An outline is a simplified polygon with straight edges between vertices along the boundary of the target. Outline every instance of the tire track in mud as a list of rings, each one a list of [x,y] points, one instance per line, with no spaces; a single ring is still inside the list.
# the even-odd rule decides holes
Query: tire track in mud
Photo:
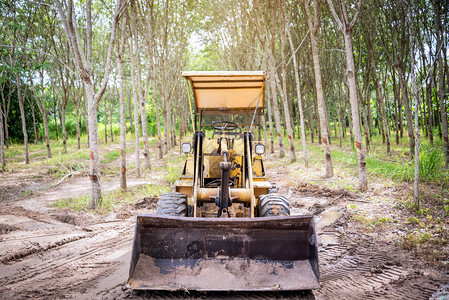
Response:
[[[71,293],[76,294],[94,284],[95,280],[105,274],[118,263],[113,261],[105,261],[105,257],[123,249],[130,249],[132,237],[131,232],[133,227],[125,221],[121,223],[109,224],[105,223],[90,227],[91,232],[81,239],[51,248],[39,255],[31,255],[16,261],[2,265],[2,274],[0,274],[0,294],[14,296],[13,298],[26,298],[33,294],[37,297],[64,298]]]
[[[319,253],[321,277],[320,279],[321,289],[313,292],[317,299],[401,299],[429,299],[439,286],[449,280],[449,276],[440,274],[429,274],[414,268],[403,265],[399,260],[383,250],[378,249],[374,243],[361,240],[356,245],[346,237],[335,231],[335,235],[340,243],[336,245],[322,245]],[[327,230],[325,234],[332,234],[332,230]]]

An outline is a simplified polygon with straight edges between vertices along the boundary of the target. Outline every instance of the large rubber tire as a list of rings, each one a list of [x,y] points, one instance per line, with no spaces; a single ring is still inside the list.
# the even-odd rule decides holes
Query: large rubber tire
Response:
[[[289,204],[286,197],[280,195],[275,193],[267,194],[259,196],[259,216],[262,217],[288,216],[290,215],[290,209]]]
[[[187,195],[185,194],[175,192],[172,192],[159,195],[159,200],[157,203],[157,207],[156,214],[166,216],[180,216],[182,217],[187,216]]]

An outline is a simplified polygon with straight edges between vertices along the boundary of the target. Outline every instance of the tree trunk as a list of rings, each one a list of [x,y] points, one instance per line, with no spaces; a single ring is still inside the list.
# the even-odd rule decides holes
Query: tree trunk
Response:
[[[438,53],[437,57],[438,59],[438,97],[440,105],[441,120],[442,128],[442,132],[444,147],[446,167],[447,169],[449,166],[449,140],[448,127],[447,110],[445,102],[445,97],[446,93],[445,88],[445,83],[444,64],[441,53],[446,51],[443,43],[444,33],[443,27],[441,23],[441,1],[433,1],[435,12],[435,25],[437,33],[437,49],[442,49]],[[446,34],[447,37],[447,31]]]
[[[267,139],[267,132],[265,116],[263,113],[261,116],[262,127],[264,138],[264,142],[266,146],[268,142]]]
[[[342,145],[342,128],[341,111],[341,105],[340,100],[337,103],[337,116],[339,133],[339,146],[341,149]],[[341,100],[341,95],[339,95],[339,100],[340,98]]]
[[[113,99],[111,99],[111,101],[109,103],[109,116],[110,134],[112,144],[114,142],[113,125],[113,112],[114,106]]]
[[[4,124],[3,117],[3,112],[0,107],[0,143],[1,161],[2,168],[3,170],[6,166],[5,146]]]
[[[333,177],[333,166],[329,142],[328,127],[326,123],[327,118],[326,113],[326,106],[324,96],[320,66],[320,60],[318,51],[317,36],[320,20],[318,9],[316,4],[314,4],[315,10],[314,25],[312,22],[308,0],[303,0],[306,14],[305,13],[310,35],[313,65],[315,80],[316,91],[318,110],[320,125],[321,140],[325,157],[325,178]]]
[[[275,79],[278,84],[278,88],[281,95],[281,100],[283,104],[285,121],[285,126],[287,129],[287,136],[289,141],[290,159],[290,163],[292,163],[296,161],[296,157],[295,152],[293,141],[293,135],[291,125],[290,117],[290,113],[288,105],[288,101],[287,97],[285,93],[286,91],[286,86],[285,88],[281,88],[279,79],[277,73]],[[283,78],[284,82],[287,78]],[[283,75],[286,76],[286,74]]]
[[[67,135],[65,121],[66,109],[66,105],[63,104],[62,107],[62,119],[61,121],[63,133],[63,153],[67,154]]]
[[[166,98],[166,93],[164,83],[162,83],[161,88],[161,96],[162,94],[161,101],[162,116],[164,131],[164,154],[168,154],[169,146],[169,140],[168,142],[169,136],[169,132],[168,115],[167,104],[168,100]]]
[[[275,68],[274,64],[275,63],[270,60],[270,79],[272,98],[273,109],[275,122],[276,131],[278,140],[279,148],[279,158],[284,158],[285,154],[283,146],[282,134],[281,121],[278,102],[277,97],[275,78]]]
[[[275,79],[278,84],[278,88],[280,92],[282,100],[284,111],[285,123],[287,131],[287,136],[289,143],[289,147],[290,153],[289,157],[290,159],[290,163],[296,162],[296,156],[295,152],[293,139],[294,137],[292,129],[291,113],[294,112],[290,109],[287,97],[287,64],[284,50],[285,46],[286,32],[288,31],[286,17],[285,9],[285,5],[281,3],[282,17],[280,38],[281,36],[281,48],[282,74],[282,87],[280,86],[281,82],[277,73],[275,73]]]
[[[107,104],[107,99],[105,96],[104,101],[104,130],[105,144],[109,143],[108,142],[108,136],[107,129],[108,121]]]
[[[271,98],[270,85],[267,85],[267,104],[266,102],[267,108],[267,113],[268,117],[269,127],[270,133],[269,131],[270,137],[270,153],[273,154],[274,152],[274,141],[273,130],[272,111],[272,104],[271,106],[272,101]]]
[[[139,107],[140,107],[138,99],[137,90],[136,66],[135,55],[131,55],[131,59],[132,87],[132,91],[134,102],[134,114],[135,136],[135,156],[136,154],[135,169],[136,177],[139,178],[140,176],[140,141],[139,122],[140,124],[139,115]],[[131,43],[130,52],[135,54],[133,44],[133,39],[131,39]]]
[[[8,122],[9,111],[12,89],[11,90],[11,85],[9,85],[9,90],[7,98],[7,102],[4,96],[3,92],[1,93],[2,99],[3,107],[4,108],[0,107],[0,114],[3,114],[3,121],[4,143],[6,149],[9,149],[9,141]],[[2,86],[2,92],[3,90],[3,84]]]
[[[25,155],[25,163],[29,165],[29,156],[28,141],[28,137],[27,133],[25,116],[24,109],[24,99],[22,98],[21,91],[20,75],[17,71],[16,76],[17,87],[19,106],[22,124],[22,128],[24,141]]]
[[[156,113],[156,119],[158,134],[158,139],[159,159],[163,159],[163,143],[162,138],[163,140],[162,133],[160,118],[159,105],[157,97],[154,93],[153,95],[153,97]],[[194,126],[194,124],[191,125]]]
[[[54,95],[53,116],[55,124],[56,138],[58,142],[59,140],[59,131],[57,117],[57,102],[56,91],[55,87],[53,93]]]
[[[30,105],[32,113],[33,124],[34,138],[34,143],[37,144],[38,142],[37,130],[35,114],[35,110],[32,102],[30,100]]]
[[[133,110],[131,101],[131,97],[129,93],[127,92],[126,94],[128,95],[127,100],[128,98],[128,108],[130,124],[130,129],[131,133],[134,133]]]
[[[123,59],[125,46],[126,36],[127,16],[125,13],[121,26],[121,38],[120,42],[118,59],[117,59],[119,83],[119,94],[120,116],[120,145],[121,149],[120,154],[120,188],[123,190],[127,190],[127,181],[126,172],[127,168],[126,161],[126,121],[125,98],[124,92],[125,82],[123,63]]]
[[[43,120],[44,130],[45,139],[47,151],[47,157],[50,158],[52,157],[51,148],[50,150],[49,132],[47,114],[45,100],[44,78],[44,74],[42,70],[40,72],[39,71],[41,80],[42,96],[41,103],[39,103],[38,95],[33,82],[30,71],[31,71],[29,64],[27,59],[25,60],[28,70],[29,68],[29,80],[31,88],[35,97],[36,104],[37,104]]]
[[[390,142],[389,125],[388,120],[386,116],[385,109],[385,105],[384,96],[379,82],[379,78],[377,72],[377,67],[376,65],[374,44],[372,44],[371,47],[371,52],[369,56],[370,56],[373,71],[373,80],[375,85],[376,93],[376,99],[378,103],[378,107],[380,108],[380,114],[383,127],[386,138],[387,151],[387,155],[390,155]]]
[[[144,146],[143,153],[144,157],[144,161],[143,168],[146,170],[151,170],[150,160],[149,159],[148,136],[147,124],[146,111],[146,106],[145,102],[146,96],[143,91],[142,84],[141,64],[140,59],[140,50],[138,34],[137,27],[137,9],[134,1],[131,2],[132,15],[131,22],[134,40],[134,45],[135,61],[134,66],[137,66],[137,77],[136,81],[138,90],[137,89],[139,99],[140,107],[140,117],[142,130],[142,134]]]
[[[407,86],[407,84],[404,77],[405,75],[402,70],[401,68],[398,68],[399,75],[399,79],[401,91],[401,94],[403,101],[404,108],[406,116],[407,124],[407,130],[409,138],[410,154],[412,158],[414,156],[414,152],[415,142],[413,130],[413,121],[412,114],[409,101]]]
[[[351,109],[351,106],[349,98],[349,86],[346,79],[345,86],[345,112],[347,107],[348,114],[349,126],[350,139],[351,145],[351,149],[354,150],[354,143],[353,124]]]
[[[416,87],[415,69],[414,41],[412,29],[411,14],[411,8],[409,7],[408,19],[409,23],[409,29],[411,53],[411,77],[413,92],[415,100],[415,142],[416,140],[415,147],[415,167],[414,190],[414,200],[416,208],[419,209],[419,190],[418,186],[419,180],[419,129],[418,125],[419,105],[419,98],[417,86]]]
[[[76,122],[77,140],[77,148],[78,150],[81,149],[80,136],[80,128],[79,111],[79,104],[75,105],[75,114]]]
[[[52,155],[50,145],[49,134],[49,130],[45,100],[45,90],[46,89],[42,88],[42,94],[41,105],[38,105],[39,109],[41,110],[41,114],[43,119],[44,131],[46,145],[47,151],[47,157],[51,159]],[[44,76],[43,72],[40,72],[41,81],[41,85],[43,88],[44,84]],[[36,101],[38,101],[37,98]]]
[[[392,73],[392,82],[394,98],[394,114],[395,124],[396,140],[396,144],[399,145],[399,141],[401,135],[402,138],[402,133],[399,124],[401,118],[400,111],[399,98],[399,94],[397,90],[397,87],[395,77],[395,70],[393,69],[391,73]]]
[[[307,168],[309,167],[308,160],[306,137],[305,129],[304,114],[302,101],[302,97],[300,87],[299,71],[295,53],[292,39],[291,34],[289,30],[287,30],[287,33],[289,41],[293,62],[295,78],[297,95],[298,103],[299,118],[301,130],[301,134],[303,149],[304,161],[306,169]]]
[[[171,134],[172,140],[172,146],[176,146],[176,113],[174,110],[171,114],[172,122],[172,127],[171,125],[172,131],[172,136]]]
[[[368,92],[367,91],[367,87],[369,86],[369,82],[370,81],[366,80],[365,91],[366,92],[363,94],[361,93],[359,88],[357,88],[357,91],[358,96],[360,100],[360,106],[362,110],[362,113],[364,133],[366,145],[366,149],[369,154],[369,132],[367,115],[366,106],[366,101],[365,96],[364,94]],[[356,87],[357,87],[357,83],[356,82]]]
[[[352,37],[350,33],[343,32],[345,40],[345,46],[347,65],[347,75],[348,81],[351,107],[353,123],[353,127],[355,143],[357,152],[358,165],[359,173],[359,189],[362,191],[366,191],[368,187],[367,182],[367,178],[365,156],[365,151],[362,144],[362,137],[360,121],[360,116],[358,104],[357,95],[355,76],[355,71],[354,62],[352,41]]]
[[[88,122],[89,132],[90,166],[90,171],[89,176],[91,183],[91,187],[90,208],[93,209],[97,207],[101,201],[100,170],[99,169],[99,146],[98,125],[97,118],[98,106],[99,105],[95,103],[93,83],[89,82],[84,82],[85,86],[86,97],[88,106]]]
[[[83,101],[83,108],[82,112],[85,123],[86,131],[88,138],[88,148],[90,149],[89,131],[88,118],[87,113],[86,102],[88,100]]]

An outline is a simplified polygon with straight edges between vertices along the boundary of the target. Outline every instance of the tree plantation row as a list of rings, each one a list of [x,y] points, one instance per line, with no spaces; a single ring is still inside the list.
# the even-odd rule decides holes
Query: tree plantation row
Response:
[[[332,133],[341,146],[344,139],[349,139],[357,156],[359,190],[368,189],[366,159],[373,137],[381,138],[385,155],[390,155],[403,136],[409,139],[408,157],[415,162],[415,201],[418,201],[418,172],[420,139],[439,148],[447,169],[449,162],[447,94],[449,90],[448,42],[449,22],[449,2],[433,0],[356,1],[330,0],[199,0],[183,1],[161,0],[85,0],[0,1],[1,24],[0,39],[0,134],[2,167],[6,165],[6,153],[10,142],[23,142],[26,164],[30,159],[28,142],[45,142],[48,157],[52,156],[50,139],[63,139],[63,151],[67,152],[67,136],[77,136],[80,149],[80,135],[87,134],[90,154],[91,208],[101,201],[99,149],[100,140],[114,141],[114,133],[120,135],[121,155],[121,187],[126,190],[126,132],[133,132],[135,145],[135,174],[151,169],[148,140],[149,136],[158,136],[159,159],[194,127],[191,123],[187,82],[179,76],[181,70],[264,70],[268,76],[265,89],[267,104],[258,133],[267,143],[269,152],[288,157],[292,163],[300,150],[306,167],[308,163],[307,143],[318,143],[322,146],[325,178],[333,177],[334,169],[330,145]],[[302,149],[295,149],[294,139],[301,140]]]

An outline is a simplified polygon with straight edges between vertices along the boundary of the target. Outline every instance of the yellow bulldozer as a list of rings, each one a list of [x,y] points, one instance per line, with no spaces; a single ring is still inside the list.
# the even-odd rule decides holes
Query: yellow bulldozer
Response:
[[[188,82],[189,101],[195,132],[192,140],[181,144],[181,152],[187,156],[180,179],[174,183],[173,192],[159,195],[156,215],[137,215],[128,283],[129,288],[140,290],[253,291],[306,290],[319,288],[319,274],[317,240],[312,216],[290,215],[289,201],[277,193],[275,185],[266,180],[263,159],[265,144],[254,140],[252,132],[265,108],[264,90],[265,73],[260,71],[230,72],[196,72],[192,71],[180,73]]]

